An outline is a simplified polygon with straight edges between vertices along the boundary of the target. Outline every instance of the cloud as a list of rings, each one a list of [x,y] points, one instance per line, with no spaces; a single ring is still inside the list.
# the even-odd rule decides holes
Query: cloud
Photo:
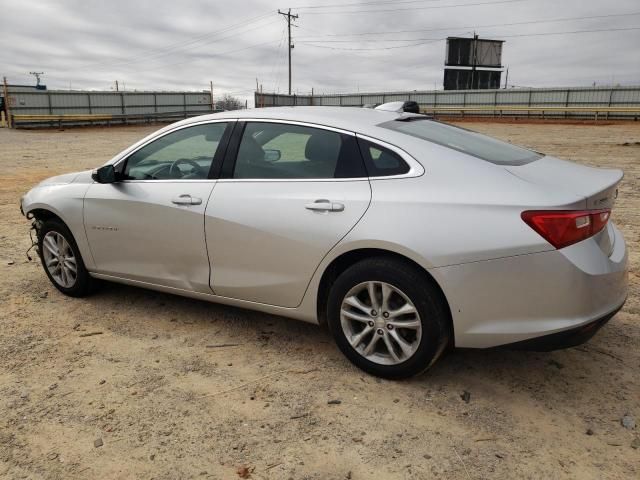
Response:
[[[293,30],[293,90],[299,93],[318,92],[388,91],[441,88],[445,50],[444,38],[449,35],[470,35],[475,30],[481,37],[506,39],[503,58],[511,84],[531,86],[571,86],[609,83],[640,84],[640,30],[533,36],[520,35],[587,30],[640,27],[640,6],[636,0],[601,1],[597,0],[523,0],[489,4],[489,0],[434,0],[430,2],[370,0],[349,7],[332,0],[315,3],[308,0],[291,0],[290,7],[300,16]],[[251,98],[257,77],[265,91],[287,91],[287,59],[285,23],[269,0],[236,1],[186,0],[179,2],[156,0],[93,2],[77,0],[5,1],[1,34],[0,66],[11,83],[31,84],[30,71],[45,71],[44,81],[49,88],[110,89],[116,79],[129,90],[204,90],[212,80],[218,93],[232,92],[243,98]],[[632,15],[516,25],[510,23],[622,14]],[[462,7],[434,8],[463,4],[488,4]]]

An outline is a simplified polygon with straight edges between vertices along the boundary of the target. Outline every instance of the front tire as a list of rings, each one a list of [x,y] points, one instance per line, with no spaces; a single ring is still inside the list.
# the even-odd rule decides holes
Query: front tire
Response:
[[[74,297],[82,297],[87,295],[92,291],[95,281],[89,274],[85,266],[74,238],[67,226],[62,221],[55,219],[49,219],[44,222],[38,232],[38,250],[42,265],[51,283],[60,291],[66,295]]]
[[[360,261],[347,269],[338,277],[330,291],[328,301],[328,326],[339,348],[356,366],[373,375],[393,379],[407,378],[421,373],[434,363],[447,346],[450,336],[448,311],[438,290],[420,270],[409,263],[386,257],[380,257]]]

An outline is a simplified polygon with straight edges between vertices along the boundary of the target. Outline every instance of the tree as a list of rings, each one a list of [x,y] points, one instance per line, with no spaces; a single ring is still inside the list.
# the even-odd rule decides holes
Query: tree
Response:
[[[241,100],[227,93],[223,95],[221,99],[215,102],[216,110],[238,110],[243,108],[244,104]]]

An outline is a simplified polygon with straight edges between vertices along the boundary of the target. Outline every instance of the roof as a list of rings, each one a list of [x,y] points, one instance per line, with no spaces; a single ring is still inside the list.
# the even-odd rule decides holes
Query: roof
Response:
[[[231,119],[269,119],[307,123],[322,126],[331,127],[372,137],[400,147],[415,158],[423,154],[428,154],[431,149],[442,149],[442,147],[388,128],[381,128],[380,124],[400,118],[409,117],[416,117],[427,118],[422,115],[404,112],[401,113],[357,107],[297,106],[293,107],[273,107],[228,111],[192,117],[166,126],[156,131],[132,145],[111,159],[111,163],[118,161],[132,151],[157,136],[179,127],[209,121]]]
[[[364,134],[372,134],[380,123],[393,120],[403,116],[413,116],[418,114],[391,112],[365,108],[353,107],[305,106],[296,106],[294,107],[272,107],[229,111],[190,118],[182,123],[193,123],[207,120],[231,118],[238,119],[273,119],[303,122],[337,128]]]

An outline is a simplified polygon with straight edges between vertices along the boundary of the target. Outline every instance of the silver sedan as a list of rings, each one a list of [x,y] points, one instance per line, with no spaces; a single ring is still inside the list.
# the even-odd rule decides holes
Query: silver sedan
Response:
[[[609,219],[623,172],[581,166],[410,113],[353,108],[295,107],[227,112],[184,120],[159,130],[119,154],[97,170],[62,175],[42,182],[22,198],[21,210],[33,222],[43,269],[57,289],[71,297],[90,294],[98,280],[107,280],[277,314],[327,326],[344,354],[356,365],[372,374],[394,379],[414,375],[431,366],[448,347],[483,348],[501,346],[534,349],[551,349],[579,344],[592,336],[625,302],[627,286],[627,253],[623,236]]]

